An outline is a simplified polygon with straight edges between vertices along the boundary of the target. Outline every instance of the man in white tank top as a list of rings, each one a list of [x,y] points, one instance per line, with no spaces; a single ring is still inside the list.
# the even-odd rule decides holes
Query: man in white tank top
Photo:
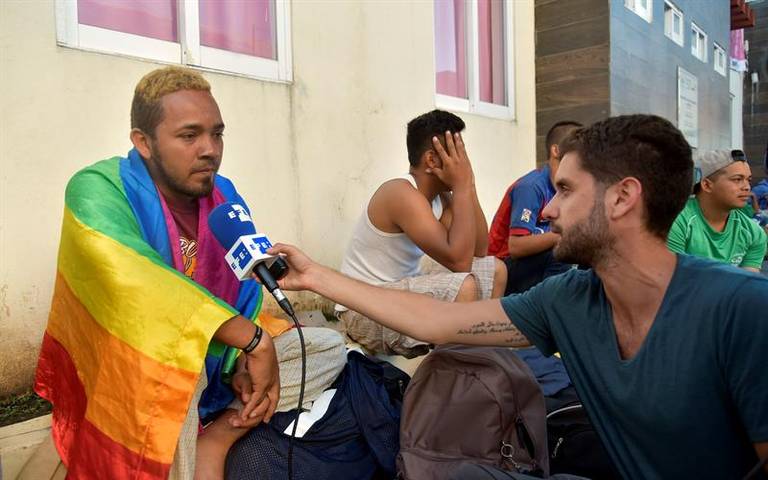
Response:
[[[472,169],[460,133],[466,126],[459,116],[435,109],[408,122],[407,145],[410,166],[409,175],[387,181],[377,189],[356,225],[342,261],[341,271],[352,277],[371,284],[425,294],[448,301],[466,301],[501,297],[506,281],[506,270],[502,262],[487,254],[488,242],[488,227],[477,197]],[[429,345],[383,327],[364,316],[337,304],[336,310],[350,338],[374,353],[399,354],[409,358],[428,353]],[[429,269],[420,267],[425,254],[434,261]]]

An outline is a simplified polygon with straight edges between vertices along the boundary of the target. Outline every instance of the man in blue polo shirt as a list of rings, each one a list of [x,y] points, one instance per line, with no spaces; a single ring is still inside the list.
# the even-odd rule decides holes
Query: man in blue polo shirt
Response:
[[[551,251],[559,239],[559,235],[550,231],[549,221],[542,216],[543,209],[555,194],[553,180],[560,162],[560,154],[559,145],[568,134],[582,125],[573,121],[563,121],[552,125],[545,138],[545,144],[548,156],[548,164],[542,168],[534,170],[519,179],[508,188],[495,215],[489,231],[489,240],[488,253],[504,261],[508,271],[506,294],[522,292],[541,281],[544,277],[564,271],[569,267],[553,261]]]
[[[759,182],[752,188],[752,192],[756,199],[760,210],[768,210],[768,178],[764,178]]]
[[[592,266],[592,270],[572,270],[546,280],[523,294],[470,303],[446,303],[427,296],[369,286],[315,263],[293,246],[278,245],[269,253],[284,254],[292,269],[279,285],[285,290],[310,290],[356,310],[392,329],[433,344],[457,343],[519,347],[532,343],[548,355],[559,350],[592,422],[621,476],[628,479],[741,479],[760,462],[768,462],[768,375],[768,320],[757,312],[768,312],[768,278],[706,259],[671,252],[666,245],[666,234],[688,197],[693,169],[690,147],[679,130],[666,120],[649,114],[613,117],[573,133],[563,145],[562,161],[555,178],[556,195],[542,212],[562,238],[553,251],[558,260]],[[453,169],[450,159],[443,168]]]
[[[764,178],[752,187],[752,192],[758,204],[759,209],[764,216],[768,216],[768,178]],[[764,173],[768,175],[768,145],[767,145],[763,163]]]
[[[764,178],[752,188],[752,192],[755,194],[760,210],[768,212],[768,178]],[[768,143],[766,149],[764,156],[763,163],[764,173],[768,175]]]

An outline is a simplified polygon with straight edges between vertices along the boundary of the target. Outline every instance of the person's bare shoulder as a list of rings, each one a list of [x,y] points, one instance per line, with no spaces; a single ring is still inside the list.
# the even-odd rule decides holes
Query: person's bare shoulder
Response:
[[[404,179],[392,179],[382,184],[372,197],[368,206],[368,215],[370,220],[376,228],[389,233],[402,233],[400,225],[403,215],[412,215],[416,212],[425,209],[430,211],[431,207],[426,199],[411,183]]]

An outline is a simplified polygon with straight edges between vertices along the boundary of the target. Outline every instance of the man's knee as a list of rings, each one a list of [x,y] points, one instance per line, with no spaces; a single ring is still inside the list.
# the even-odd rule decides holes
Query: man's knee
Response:
[[[465,302],[474,301],[478,299],[478,285],[474,275],[471,274],[466,276],[462,283],[456,296],[455,301],[460,302]]]

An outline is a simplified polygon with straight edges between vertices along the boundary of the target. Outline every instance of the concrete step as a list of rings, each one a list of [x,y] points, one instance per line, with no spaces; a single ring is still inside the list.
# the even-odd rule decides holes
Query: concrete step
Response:
[[[25,465],[39,447],[50,436],[51,414],[0,428],[0,462],[2,466],[2,479],[7,480],[14,480],[18,478]],[[49,477],[37,477],[28,477],[29,478],[51,478]]]

